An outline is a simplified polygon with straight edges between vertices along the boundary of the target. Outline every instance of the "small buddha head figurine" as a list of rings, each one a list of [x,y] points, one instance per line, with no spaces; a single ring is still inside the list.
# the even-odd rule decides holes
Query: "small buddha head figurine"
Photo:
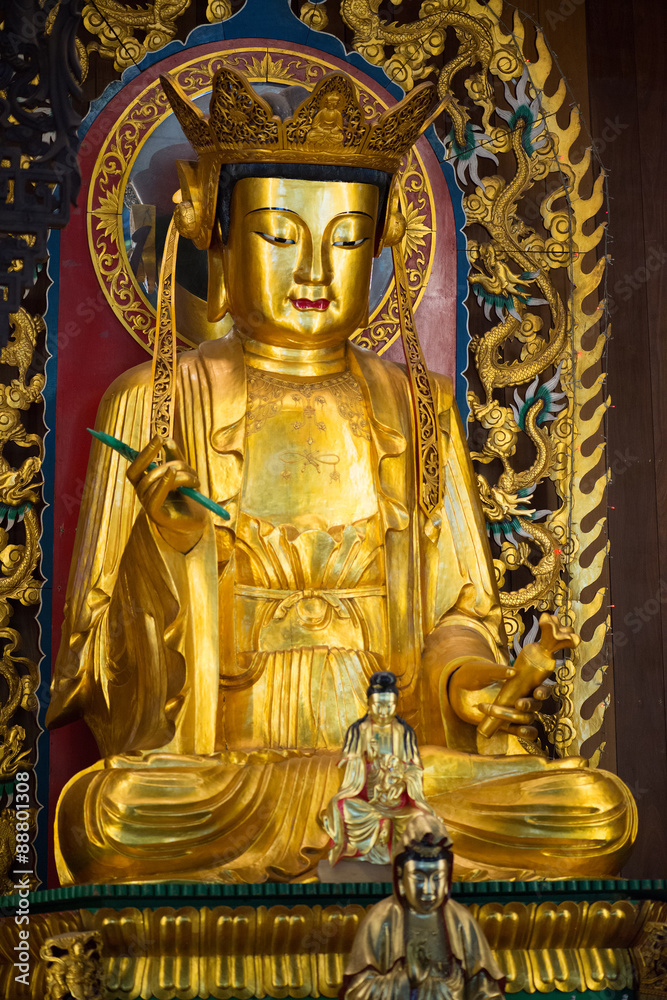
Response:
[[[373,723],[381,725],[386,724],[395,717],[398,701],[398,689],[395,675],[388,671],[381,671],[375,673],[371,676],[367,690],[368,706],[368,716]]]
[[[418,914],[434,913],[444,905],[450,894],[453,864],[452,841],[442,821],[438,817],[422,813],[410,820],[395,850],[393,858],[393,878],[395,895],[404,908]]]

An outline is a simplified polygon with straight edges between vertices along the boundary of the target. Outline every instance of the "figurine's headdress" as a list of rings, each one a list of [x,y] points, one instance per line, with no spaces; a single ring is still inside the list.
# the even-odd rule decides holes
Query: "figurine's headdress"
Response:
[[[220,172],[224,164],[268,164],[287,171],[292,164],[379,171],[394,177],[388,200],[387,219],[377,251],[384,245],[392,247],[400,323],[413,397],[420,505],[429,517],[442,501],[443,487],[439,458],[437,420],[429,379],[415,327],[405,265],[399,244],[406,226],[400,211],[396,174],[403,157],[442,108],[432,83],[422,83],[401,101],[372,121],[365,112],[352,79],[339,71],[326,75],[294,110],[284,105],[285,115],[278,115],[270,103],[255,92],[243,75],[224,65],[214,76],[208,117],[204,115],[169,76],[161,77],[162,86],[184,132],[199,157],[196,162],[177,162],[181,191],[163,255],[154,353],[152,431],[169,436],[173,425],[172,387],[175,383],[174,309],[173,292],[176,241],[179,233],[209,252],[209,289],[221,284],[220,230],[215,228]],[[209,291],[209,320],[219,319],[224,309],[216,310]]]
[[[366,693],[368,698],[375,693],[380,693],[389,692],[398,695],[398,691],[396,675],[389,671],[380,671],[372,674],[369,681],[369,685]]]
[[[452,840],[443,822],[438,817],[425,814],[420,814],[410,820],[395,848],[393,860],[394,864],[397,868],[402,869],[407,861],[414,860],[428,860],[433,861],[452,857]]]

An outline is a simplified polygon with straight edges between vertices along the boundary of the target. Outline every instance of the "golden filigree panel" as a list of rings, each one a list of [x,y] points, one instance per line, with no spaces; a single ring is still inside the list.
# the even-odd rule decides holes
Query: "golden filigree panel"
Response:
[[[639,1000],[656,1000],[667,997],[667,902],[652,905],[648,919],[644,923],[640,937],[633,948],[633,960],[637,973]]]
[[[27,432],[24,422],[26,411],[41,403],[45,378],[41,372],[28,378],[37,339],[44,331],[43,321],[22,309],[10,316],[11,338],[0,354],[0,363],[16,370],[16,377],[0,386],[0,643],[0,785],[12,782],[18,772],[29,769],[35,762],[34,740],[36,733],[27,734],[22,716],[37,710],[36,691],[40,682],[37,662],[20,654],[22,636],[11,624],[14,601],[28,607],[39,604],[41,584],[35,576],[39,562],[41,525],[37,507],[40,497],[43,442],[38,434]],[[36,808],[27,808],[28,820],[21,817],[17,828],[16,802],[5,806],[0,813],[0,892],[13,891],[14,879],[9,876],[18,832],[25,843],[36,822]],[[5,455],[5,447],[13,445],[12,455],[26,455],[21,462],[13,461]]]
[[[97,0],[93,3],[86,3],[83,8],[83,25],[95,38],[86,44],[86,53],[97,51],[102,58],[113,59],[115,69],[120,71],[138,62],[149,52],[157,51],[173,39],[177,30],[176,21],[190,5],[191,0],[158,0],[139,6],[122,3],[117,0]],[[143,41],[137,37],[137,33],[143,34]]]

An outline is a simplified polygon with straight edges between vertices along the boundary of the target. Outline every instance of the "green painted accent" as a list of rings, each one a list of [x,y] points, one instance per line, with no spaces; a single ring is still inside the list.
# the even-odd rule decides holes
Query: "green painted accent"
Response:
[[[29,896],[31,914],[57,912],[64,909],[88,909],[94,911],[103,907],[118,909],[126,907],[152,908],[168,905],[176,907],[193,906],[233,906],[314,905],[351,904],[370,905],[392,893],[391,883],[321,883],[289,884],[268,882],[260,884],[240,885],[172,883],[152,884],[86,885],[36,891]],[[470,883],[454,883],[452,897],[461,903],[510,902],[530,902],[596,900],[667,900],[667,880],[625,880],[621,879],[589,880],[580,879],[527,882],[494,881]],[[0,897],[0,911],[14,910],[18,899],[17,895]]]
[[[129,461],[134,461],[140,453],[120,440],[106,433],[87,428],[90,434],[107,446],[118,452],[121,456]],[[225,520],[230,520],[230,515],[226,509],[198,491],[184,485],[176,490]],[[146,468],[146,472],[158,467],[158,463],[152,462]]]

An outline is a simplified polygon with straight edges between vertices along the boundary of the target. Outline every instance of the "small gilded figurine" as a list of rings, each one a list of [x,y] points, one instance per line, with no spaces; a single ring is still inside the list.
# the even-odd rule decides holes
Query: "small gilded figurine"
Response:
[[[315,116],[313,124],[308,133],[308,143],[315,149],[339,148],[343,146],[344,140],[342,107],[344,109],[344,102],[339,94],[332,92],[326,96],[322,108]]]
[[[395,675],[387,671],[372,674],[367,691],[367,713],[348,728],[340,766],[346,767],[340,791],[331,800],[323,816],[323,823],[333,843],[329,855],[331,866],[346,856],[377,864],[389,864],[393,847],[412,818],[418,813],[433,816],[433,810],[425,799],[423,788],[423,770],[414,731],[405,721],[396,715],[398,692]]]
[[[393,859],[394,894],[372,907],[359,926],[345,972],[339,996],[342,1000],[499,1000],[504,996],[504,979],[480,927],[465,907],[449,898],[452,870],[451,839],[439,818],[422,814],[409,821],[398,843]]]

